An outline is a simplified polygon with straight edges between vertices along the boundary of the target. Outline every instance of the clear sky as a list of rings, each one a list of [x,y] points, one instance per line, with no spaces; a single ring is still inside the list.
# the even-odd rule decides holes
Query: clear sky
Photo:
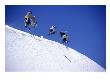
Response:
[[[12,5],[6,5],[5,8],[5,24],[6,24],[20,30],[27,32],[29,32],[24,26],[24,17],[28,11],[32,11],[32,14],[37,17],[38,27],[34,28],[31,29],[32,34],[39,36],[43,36],[48,39],[56,41],[60,43],[62,43],[59,33],[62,30],[66,30],[68,33],[69,37],[69,41],[71,41],[66,45],[87,56],[99,64],[103,67],[106,68],[106,6],[104,5],[66,5],[68,6],[62,5],[63,6],[59,5],[16,5],[10,6]],[[48,30],[51,26],[52,25],[56,25],[57,29],[57,33],[54,35],[50,36],[46,35],[48,34]]]

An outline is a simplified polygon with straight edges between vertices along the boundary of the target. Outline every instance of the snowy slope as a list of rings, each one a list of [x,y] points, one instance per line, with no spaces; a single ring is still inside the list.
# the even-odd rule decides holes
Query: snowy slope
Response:
[[[87,71],[93,72],[92,71],[98,72],[96,71],[100,71],[102,72],[106,70],[103,68],[95,62],[82,54],[74,50],[59,43],[49,40],[46,39],[42,37],[38,37],[21,31],[8,26],[7,24],[5,27],[6,34],[5,45],[6,50],[5,51],[5,70],[8,71],[28,71],[26,72],[35,71],[43,71],[41,72],[47,71],[47,72],[51,71],[55,72],[56,71],[65,71],[67,72],[72,71],[70,72],[76,71],[80,72],[84,71],[88,72]]]

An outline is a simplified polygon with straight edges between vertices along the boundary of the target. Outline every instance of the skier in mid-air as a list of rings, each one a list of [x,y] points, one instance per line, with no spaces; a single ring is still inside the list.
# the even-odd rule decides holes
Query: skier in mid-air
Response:
[[[62,43],[66,44],[67,42],[68,44],[68,36],[66,32],[65,31],[61,31],[60,34],[62,39]]]
[[[31,11],[27,12],[27,13],[24,18],[25,27],[29,27],[29,31],[30,29],[30,27],[36,27],[37,22],[35,16],[32,15],[32,11]]]
[[[54,26],[51,26],[50,30],[49,28],[49,34],[47,35],[51,35],[56,33],[56,26],[52,25]]]
[[[24,18],[25,27],[29,27],[31,24],[30,18],[26,15]]]

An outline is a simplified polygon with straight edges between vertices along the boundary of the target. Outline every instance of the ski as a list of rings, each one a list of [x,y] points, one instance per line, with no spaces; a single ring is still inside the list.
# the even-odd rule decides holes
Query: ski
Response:
[[[64,55],[66,59],[70,61],[71,63],[71,61],[68,57]]]

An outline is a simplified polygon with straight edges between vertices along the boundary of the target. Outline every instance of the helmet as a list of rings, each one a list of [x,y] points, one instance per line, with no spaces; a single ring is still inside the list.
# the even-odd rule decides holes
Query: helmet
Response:
[[[32,11],[28,11],[31,13],[32,15]]]

